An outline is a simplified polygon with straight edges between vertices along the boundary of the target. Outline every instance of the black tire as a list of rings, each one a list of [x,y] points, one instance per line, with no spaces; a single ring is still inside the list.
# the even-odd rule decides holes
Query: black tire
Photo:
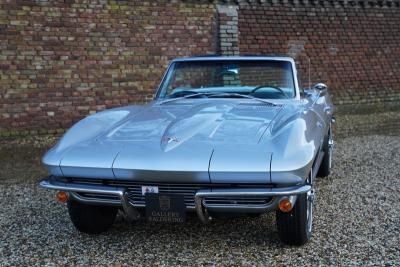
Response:
[[[97,206],[85,204],[78,202],[74,200],[69,200],[67,204],[70,218],[76,229],[82,232],[92,234],[96,234],[104,232],[109,229],[112,225],[116,217],[118,209],[114,207],[102,206]]]
[[[332,155],[329,146],[329,140],[331,137],[331,128],[329,128],[328,133],[324,140],[323,147],[322,149],[324,153],[324,157],[323,158],[317,174],[318,177],[326,177],[330,174],[331,164],[331,159]]]
[[[307,193],[302,195],[298,195],[297,200],[293,209],[289,212],[283,212],[277,209],[276,215],[276,219],[278,234],[283,243],[290,245],[295,245],[299,246],[304,244],[310,239],[311,235],[311,228],[309,228],[307,217]],[[312,226],[312,220],[311,223]]]

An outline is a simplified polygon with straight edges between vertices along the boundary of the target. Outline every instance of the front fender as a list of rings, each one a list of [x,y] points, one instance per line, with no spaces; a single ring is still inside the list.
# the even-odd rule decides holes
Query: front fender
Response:
[[[280,186],[296,185],[303,184],[305,179],[308,175],[312,167],[315,157],[319,150],[320,146],[320,136],[322,133],[322,129],[317,124],[317,120],[314,115],[310,111],[310,114],[303,113],[289,122],[272,137],[271,144],[273,148],[271,160],[271,182]]]
[[[55,146],[46,153],[42,159],[42,162],[50,174],[58,176],[63,176],[59,165],[64,153],[70,148],[80,143],[94,138],[99,135],[108,131],[114,126],[123,120],[127,117],[140,111],[140,106],[132,106],[127,108],[119,108],[103,111],[87,117],[78,122],[69,129]]]

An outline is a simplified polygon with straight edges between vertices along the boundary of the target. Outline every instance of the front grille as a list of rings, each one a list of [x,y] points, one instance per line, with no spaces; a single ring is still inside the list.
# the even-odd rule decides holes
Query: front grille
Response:
[[[195,205],[194,198],[197,191],[208,187],[199,185],[171,184],[153,184],[156,186],[158,186],[158,190],[160,194],[176,194],[184,196],[185,205],[188,207],[194,207]],[[152,184],[139,184],[141,185],[129,186],[127,187],[127,191],[129,195],[128,198],[130,202],[134,205],[139,205],[137,206],[145,205],[145,197],[146,196],[142,195],[142,190],[141,186],[152,186]]]
[[[87,199],[94,199],[107,200],[114,201],[118,202],[120,199],[120,197],[115,195],[106,194],[94,193],[84,193],[80,192],[76,194]]]
[[[195,195],[197,191],[206,189],[210,190],[224,188],[234,188],[238,189],[255,188],[271,188],[273,185],[257,184],[189,184],[167,183],[155,183],[131,181],[115,180],[87,179],[83,178],[67,178],[65,182],[69,182],[81,184],[86,184],[112,186],[125,188],[128,193],[128,200],[134,205],[140,207],[145,207],[145,196],[142,195],[142,186],[157,186],[160,194],[178,194],[184,196],[186,207],[191,208],[195,208]],[[270,202],[271,198],[261,197],[247,197],[243,198],[233,197],[208,197],[203,200],[204,204],[211,205],[215,205],[219,204],[224,205],[248,205],[264,205]],[[75,193],[87,200],[100,201],[106,201],[116,203],[120,202],[119,197],[105,194],[83,193]]]
[[[217,197],[205,197],[203,200],[203,204],[207,207],[215,206],[219,205],[230,206],[230,205],[234,206],[238,205],[249,206],[263,206],[268,204],[273,199],[270,197],[249,197],[251,196],[245,197],[221,197],[215,196]]]

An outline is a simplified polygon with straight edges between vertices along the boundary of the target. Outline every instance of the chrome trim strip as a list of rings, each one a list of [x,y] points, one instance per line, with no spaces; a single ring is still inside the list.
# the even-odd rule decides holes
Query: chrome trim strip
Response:
[[[269,203],[261,205],[257,205],[251,204],[253,205],[235,204],[208,204],[203,201],[202,203],[204,208],[208,210],[226,212],[232,211],[237,212],[257,212],[262,213],[271,210],[275,209],[278,203],[281,198],[277,197],[278,198],[273,198]]]
[[[104,200],[95,199],[91,201],[84,197],[73,193],[84,193],[105,194],[114,195],[119,197],[121,201],[122,206],[125,212],[130,220],[134,220],[138,219],[140,215],[134,206],[129,202],[127,197],[128,195],[124,188],[108,186],[100,185],[77,184],[73,183],[66,183],[54,180],[50,178],[51,179],[42,180],[39,184],[42,188],[57,190],[66,191],[70,192],[75,199],[79,200],[83,200],[84,203],[88,203],[92,204],[96,203],[105,204],[114,204],[117,202],[114,200]]]
[[[47,180],[42,180],[39,184],[42,188],[64,191],[70,191],[75,192],[105,194],[116,195],[120,197],[122,196],[124,192],[124,188],[106,186],[100,185],[76,184],[74,183],[66,183],[58,181],[51,179],[45,179]]]
[[[225,210],[243,211],[264,212],[270,210],[275,209],[279,201],[280,197],[288,196],[292,196],[306,193],[311,190],[311,185],[307,185],[292,187],[279,188],[263,189],[220,189],[212,191],[208,190],[200,190],[195,194],[196,211],[200,220],[204,223],[208,222],[210,218],[207,209],[214,210],[227,211]],[[203,199],[207,197],[251,197],[249,196],[266,197],[277,197],[269,203],[265,205],[247,205],[238,205],[233,207],[232,205],[212,205],[204,206]]]
[[[122,203],[120,199],[116,200],[109,199],[105,199],[92,197],[87,197],[83,196],[78,193],[74,192],[69,192],[70,196],[71,197],[76,200],[83,203],[88,204],[96,205],[97,204],[103,205],[120,206],[122,205]]]

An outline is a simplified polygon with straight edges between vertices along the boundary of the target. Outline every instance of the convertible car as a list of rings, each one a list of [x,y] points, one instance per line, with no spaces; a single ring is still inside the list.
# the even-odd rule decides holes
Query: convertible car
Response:
[[[131,105],[108,110],[89,116],[75,124],[43,158],[43,163],[48,170],[50,176],[40,182],[40,186],[58,191],[56,196],[59,201],[66,202],[71,220],[78,230],[88,233],[100,233],[111,227],[120,208],[129,220],[136,220],[142,217],[151,223],[185,222],[187,212],[195,212],[200,220],[205,223],[222,215],[257,215],[267,212],[276,212],[277,233],[285,244],[300,245],[308,241],[311,237],[315,194],[314,181],[317,176],[327,176],[330,172],[334,140],[332,133],[333,107],[326,85],[320,83],[308,89],[300,88],[294,59],[286,57],[210,57],[175,58],[168,67],[153,101],[144,105]]]

